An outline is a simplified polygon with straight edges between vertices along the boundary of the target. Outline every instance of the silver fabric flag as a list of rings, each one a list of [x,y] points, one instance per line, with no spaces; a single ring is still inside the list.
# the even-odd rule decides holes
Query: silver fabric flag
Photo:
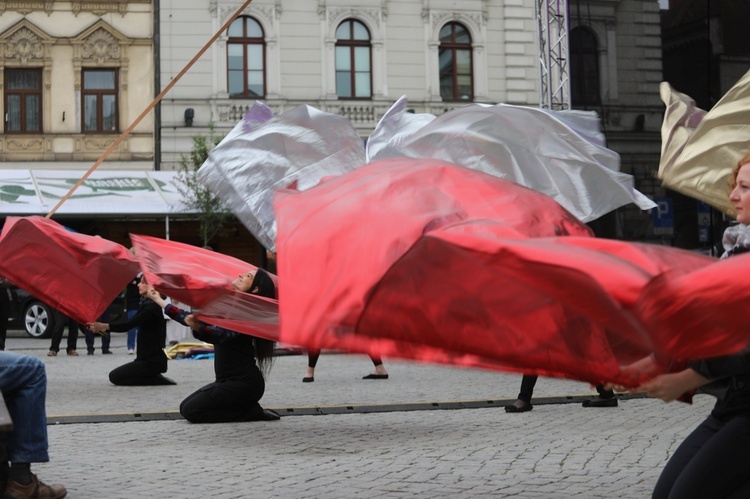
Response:
[[[275,252],[276,226],[272,203],[274,191],[294,185],[300,190],[305,190],[317,184],[323,177],[342,174],[366,163],[363,142],[348,119],[303,105],[272,118],[267,114],[257,113],[250,119],[243,119],[212,151],[198,173],[199,180],[220,199],[265,248]]]
[[[440,159],[510,180],[550,196],[583,222],[591,221],[621,206],[632,203],[645,210],[656,207],[651,200],[634,188],[632,176],[619,172],[619,155],[604,146],[604,139],[598,128],[598,119],[595,114],[578,111],[557,112],[535,108],[501,104],[493,106],[471,105],[450,112],[430,120],[422,126],[406,110],[405,101],[399,100],[397,108],[392,108],[370,137],[367,148],[369,161],[400,157]]]

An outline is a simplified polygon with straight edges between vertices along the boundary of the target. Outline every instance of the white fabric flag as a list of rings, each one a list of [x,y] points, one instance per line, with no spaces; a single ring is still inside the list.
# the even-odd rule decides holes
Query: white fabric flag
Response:
[[[344,117],[323,112],[308,106],[300,106],[273,118],[269,109],[257,103],[248,114],[212,152],[197,174],[199,178],[235,215],[268,250],[276,251],[276,222],[272,207],[274,191],[294,185],[302,191],[317,184],[323,177],[343,174],[374,160],[397,157],[431,158],[443,160],[507,179],[549,195],[579,219],[587,223],[631,201],[644,210],[656,205],[633,187],[632,176],[619,172],[619,155],[607,148],[595,113],[579,111],[552,111],[509,105],[471,105],[436,117],[429,114],[414,114],[407,111],[407,98],[402,96],[386,113],[368,139],[366,149],[354,126]]]
[[[266,113],[267,119],[242,120],[218,146],[213,149],[198,173],[199,180],[224,203],[265,248],[275,252],[276,226],[272,203],[274,191],[296,184],[298,189],[305,190],[317,184],[322,177],[341,174],[365,164],[365,155],[363,142],[350,122],[344,117],[323,112],[304,104],[273,118]]]
[[[440,159],[509,180],[551,196],[581,221],[589,222],[625,204],[634,203],[645,211],[656,206],[651,200],[634,188],[632,176],[619,172],[619,155],[604,146],[603,136],[598,130],[598,119],[594,114],[577,111],[561,112],[502,104],[493,106],[471,105],[452,111],[430,120],[419,128],[407,112],[405,102],[400,100],[375,130],[368,141],[369,161],[400,157]]]

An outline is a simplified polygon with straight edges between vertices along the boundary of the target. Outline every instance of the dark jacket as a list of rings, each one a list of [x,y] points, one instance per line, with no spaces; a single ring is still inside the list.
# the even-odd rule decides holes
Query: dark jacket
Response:
[[[132,318],[118,322],[109,323],[110,331],[115,332],[126,332],[135,327],[140,327],[139,331],[135,361],[144,361],[162,364],[166,371],[167,357],[163,350],[166,342],[166,322],[161,309],[157,304],[150,300],[142,298],[136,314]]]
[[[724,420],[743,414],[750,415],[750,350],[734,355],[702,360],[691,364],[691,368],[713,382],[702,387],[698,391],[717,396],[717,401],[712,412],[713,417]]]
[[[245,381],[249,383],[255,383],[260,372],[255,359],[255,350],[254,337],[219,327],[201,323],[200,331],[193,331],[193,336],[197,339],[214,345],[214,365],[216,381],[221,382],[226,380]],[[172,319],[186,325],[184,319],[191,313],[180,309],[170,304],[165,307],[164,312]]]

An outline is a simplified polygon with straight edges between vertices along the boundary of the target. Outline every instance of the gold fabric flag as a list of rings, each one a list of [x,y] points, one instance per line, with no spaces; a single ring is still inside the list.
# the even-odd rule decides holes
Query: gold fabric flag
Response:
[[[676,91],[666,82],[662,82],[660,88],[661,97],[667,107],[662,126],[662,149],[658,175],[664,186],[693,198],[703,201],[734,217],[734,209],[728,199],[731,172],[734,165],[750,148],[750,70],[723,97],[710,111],[706,112],[696,107],[695,102],[689,97]]]

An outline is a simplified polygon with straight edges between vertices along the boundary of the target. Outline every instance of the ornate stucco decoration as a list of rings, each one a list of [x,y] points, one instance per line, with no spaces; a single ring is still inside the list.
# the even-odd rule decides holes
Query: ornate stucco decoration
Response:
[[[20,61],[21,65],[27,65],[30,61],[35,60],[42,61],[44,58],[44,48],[40,38],[28,28],[24,27],[12,34],[5,44],[4,57],[6,61],[11,60],[16,60]]]
[[[239,15],[250,16],[258,20],[264,28],[265,37],[267,42],[272,42],[277,36],[275,27],[280,18],[282,12],[281,1],[277,0],[274,5],[250,5]],[[218,13],[220,23],[225,23],[236,11],[236,6],[221,6]]]
[[[42,11],[49,15],[52,13],[54,0],[39,0],[35,1],[0,1],[0,16],[7,10],[14,11],[24,15],[37,11]]]
[[[119,61],[121,57],[121,50],[118,42],[113,35],[102,28],[99,28],[83,41],[81,53],[82,60],[91,60],[95,61],[97,65],[101,65],[106,61]]]
[[[127,12],[129,0],[74,0],[72,3],[72,11],[77,17],[80,12],[90,12],[96,15],[101,15],[113,12],[117,12],[124,16]]]
[[[478,28],[483,25],[485,18],[481,12],[460,12],[438,11],[432,11],[432,26],[433,30],[437,30],[446,20],[453,20],[469,24],[476,28]]]
[[[77,36],[70,40],[73,50],[74,86],[76,90],[80,89],[81,67],[97,67],[118,68],[120,76],[120,86],[121,90],[127,90],[127,77],[129,65],[128,53],[128,47],[138,42],[140,40],[128,38],[106,22],[100,19]]]
[[[380,8],[360,8],[355,7],[351,8],[330,8],[328,11],[329,31],[333,31],[338,24],[344,19],[349,18],[357,18],[369,21],[370,25],[379,30],[381,27],[381,20],[384,19],[384,11]]]

